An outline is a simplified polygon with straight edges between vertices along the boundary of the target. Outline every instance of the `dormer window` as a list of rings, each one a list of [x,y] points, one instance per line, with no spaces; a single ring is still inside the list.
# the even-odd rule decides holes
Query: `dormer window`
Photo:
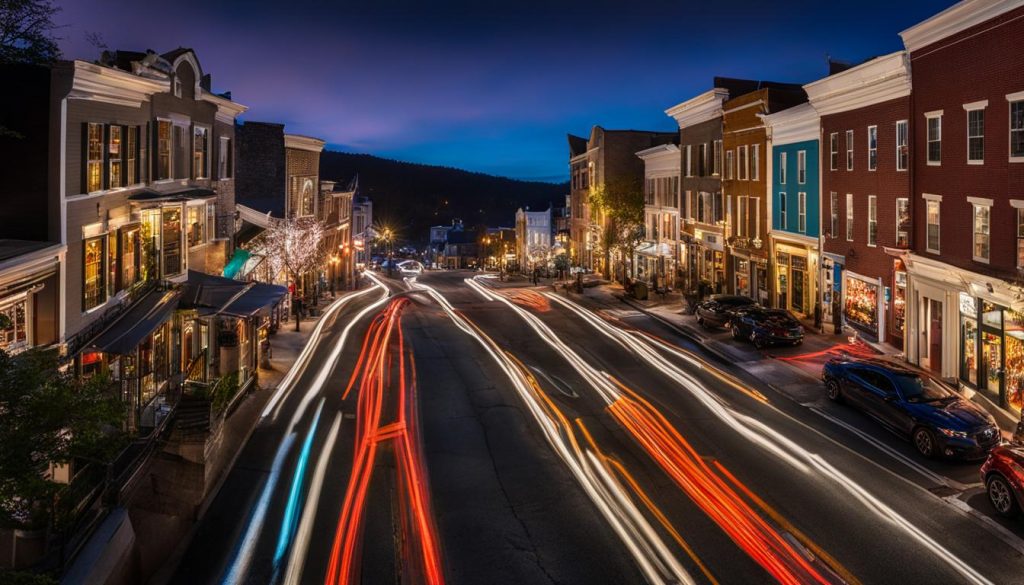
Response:
[[[174,83],[173,92],[175,97],[182,98],[182,84],[180,80],[175,76]]]

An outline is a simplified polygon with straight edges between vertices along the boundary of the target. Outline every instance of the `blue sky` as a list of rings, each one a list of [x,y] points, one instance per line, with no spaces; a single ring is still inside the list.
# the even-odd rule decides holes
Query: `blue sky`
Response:
[[[675,129],[663,110],[708,89],[715,75],[807,83],[825,74],[827,57],[856,61],[902,48],[898,32],[952,5],[952,0],[867,0],[853,3],[737,0],[727,3],[651,0],[641,2],[556,0],[422,2],[374,0],[255,0],[241,3],[188,0],[156,4],[125,0],[55,0],[64,9],[57,19],[65,57],[94,60],[100,52],[86,40],[86,33],[98,33],[111,49],[167,51],[181,45],[194,48],[216,91],[232,90],[234,99],[251,107],[243,119],[286,122],[288,131],[321,137],[337,150],[368,153],[409,161],[450,166],[516,178],[567,181],[567,131],[585,136],[594,123],[608,128]]]

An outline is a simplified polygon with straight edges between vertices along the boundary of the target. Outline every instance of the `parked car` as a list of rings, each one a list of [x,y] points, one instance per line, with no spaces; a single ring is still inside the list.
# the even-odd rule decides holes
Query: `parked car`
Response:
[[[751,341],[758,348],[779,344],[798,345],[804,340],[804,329],[797,319],[786,310],[766,308],[759,305],[751,305],[736,309],[730,323],[733,338]]]
[[[712,295],[709,299],[697,304],[695,312],[697,323],[703,327],[728,327],[738,309],[756,304],[754,299],[740,295]]]
[[[1018,516],[1024,504],[1024,446],[998,446],[990,452],[988,458],[982,466],[980,472],[990,501],[998,513],[1007,517]]]
[[[951,387],[925,372],[897,363],[879,359],[848,359],[836,358],[824,364],[822,375],[828,398],[834,401],[843,401],[865,412],[899,435],[909,438],[919,453],[927,458],[940,456],[963,459],[982,459],[1001,442],[1001,435],[992,415],[976,404],[964,398]]]

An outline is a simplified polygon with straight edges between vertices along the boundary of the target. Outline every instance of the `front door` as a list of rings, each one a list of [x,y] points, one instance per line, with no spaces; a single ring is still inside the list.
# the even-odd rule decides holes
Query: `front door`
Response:
[[[993,396],[999,396],[1002,373],[1003,352],[1001,336],[985,331],[982,335],[982,359],[980,375],[980,385]]]
[[[802,314],[806,314],[808,309],[804,306],[805,286],[806,272],[794,269],[791,274],[792,280],[792,294],[790,303],[790,307],[795,311]]]
[[[942,302],[934,300],[930,300],[929,328],[929,369],[936,373],[941,374],[942,368]]]

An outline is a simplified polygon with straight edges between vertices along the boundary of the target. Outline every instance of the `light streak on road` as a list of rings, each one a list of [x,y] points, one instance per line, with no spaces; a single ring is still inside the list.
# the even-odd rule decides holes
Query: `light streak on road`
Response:
[[[659,584],[679,583],[694,584],[694,579],[682,566],[621,485],[592,451],[581,446],[577,440],[571,424],[542,391],[527,370],[510,355],[502,351],[495,342],[453,307],[449,301],[432,287],[417,282],[418,287],[434,298],[457,327],[479,343],[508,379],[554,451],[564,463],[605,520],[620,539],[649,582]]]
[[[873,496],[859,484],[817,454],[808,451],[757,419],[734,411],[695,378],[659,353],[647,337],[619,329],[607,323],[576,303],[545,292],[548,298],[571,310],[603,334],[628,347],[646,362],[685,389],[725,424],[803,473],[830,479],[881,519],[902,530],[971,583],[982,585],[992,583],[987,578],[955,555],[879,499]],[[700,367],[709,372],[726,375],[704,361]],[[689,361],[696,360],[694,356],[675,351],[675,355]],[[771,406],[765,405],[783,416],[790,417]]]
[[[316,411],[302,447],[296,467],[294,472],[276,549],[274,557],[275,574],[279,568],[280,563],[287,551],[297,526],[298,521],[297,512],[300,505],[299,499],[312,444],[325,401],[321,399]]]
[[[279,477],[281,467],[285,457],[295,437],[295,433],[289,433],[279,446],[274,458],[273,463],[257,504],[250,515],[244,535],[221,583],[232,585],[243,582],[247,571],[260,533],[262,529],[270,499]]]
[[[419,552],[417,561],[407,560],[403,567],[422,571],[422,580],[430,585],[444,583],[437,537],[432,523],[426,477],[416,442],[418,435],[415,429],[415,370],[406,373],[406,349],[401,326],[401,309],[409,303],[408,299],[394,299],[373,321],[365,334],[363,348],[345,393],[349,392],[358,378],[360,384],[357,398],[356,449],[351,473],[335,535],[325,582],[329,584],[347,584],[352,582],[357,571],[356,548],[359,543],[368,490],[379,445],[385,442],[394,442],[401,508],[408,511],[408,538]],[[389,389],[397,393],[397,408],[394,422],[382,424],[386,393]],[[397,360],[397,377],[391,377],[391,370]]]
[[[307,504],[304,509],[295,536],[283,582],[286,585],[296,585],[301,582],[308,548],[316,515],[330,456],[335,444],[342,420],[341,412],[337,412],[326,440],[321,450],[306,498]]]

